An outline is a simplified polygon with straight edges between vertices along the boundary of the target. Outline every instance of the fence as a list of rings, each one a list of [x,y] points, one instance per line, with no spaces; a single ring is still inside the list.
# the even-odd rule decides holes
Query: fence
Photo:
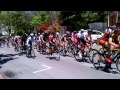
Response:
[[[107,23],[97,22],[95,23],[91,23],[90,22],[89,27],[95,30],[100,30],[98,31],[104,32],[107,27]]]
[[[61,37],[64,33],[65,34],[66,29],[67,31],[67,26],[61,26],[60,35]]]

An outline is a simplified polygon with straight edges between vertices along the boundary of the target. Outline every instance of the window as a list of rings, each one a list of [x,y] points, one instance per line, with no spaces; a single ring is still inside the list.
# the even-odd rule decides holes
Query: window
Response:
[[[96,32],[92,32],[92,34],[98,34]]]
[[[101,33],[99,32],[94,32],[93,30],[92,34],[97,35],[101,35]]]
[[[120,11],[118,11],[117,16],[117,22],[120,22]]]

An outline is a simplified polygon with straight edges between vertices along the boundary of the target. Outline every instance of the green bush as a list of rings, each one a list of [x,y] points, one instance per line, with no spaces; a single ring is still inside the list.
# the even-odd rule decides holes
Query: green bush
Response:
[[[16,30],[15,35],[23,35],[25,32],[22,30]]]
[[[0,32],[0,36],[3,36],[2,32],[1,34]]]

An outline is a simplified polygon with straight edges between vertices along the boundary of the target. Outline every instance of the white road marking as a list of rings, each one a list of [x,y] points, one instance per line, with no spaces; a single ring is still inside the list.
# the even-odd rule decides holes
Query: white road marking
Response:
[[[34,74],[40,72],[53,68],[51,67],[43,64],[41,65],[47,68],[43,69],[33,72]]]

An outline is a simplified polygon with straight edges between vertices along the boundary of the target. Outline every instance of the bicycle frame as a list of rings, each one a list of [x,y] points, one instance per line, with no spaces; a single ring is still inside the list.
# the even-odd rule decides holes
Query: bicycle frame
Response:
[[[111,51],[117,51],[117,53],[112,59],[114,63],[117,57],[118,59],[120,56],[120,49],[114,49]]]

